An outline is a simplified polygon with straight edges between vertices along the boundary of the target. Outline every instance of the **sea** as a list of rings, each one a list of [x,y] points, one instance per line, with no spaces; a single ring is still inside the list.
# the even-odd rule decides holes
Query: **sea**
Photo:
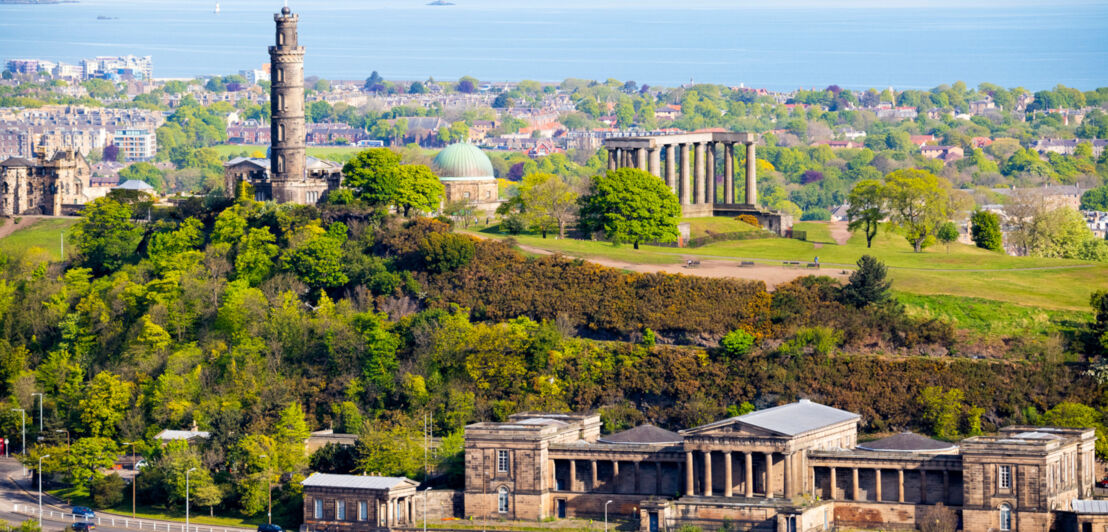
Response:
[[[292,0],[290,7],[301,16],[300,41],[306,48],[306,75],[330,79],[365,79],[373,70],[390,80],[451,80],[467,75],[486,81],[524,80],[559,81],[568,78],[633,80],[640,84],[667,86],[704,82],[781,90],[824,87],[922,89],[962,81],[973,87],[982,82],[1038,90],[1061,84],[1086,90],[1108,85],[1108,1],[1048,0],[1037,2],[935,2],[914,4],[899,0],[864,3],[831,0],[807,3],[706,0],[694,1],[620,0],[451,0],[456,5],[431,7],[421,0]],[[153,57],[155,78],[184,78],[262,68],[274,39],[273,14],[283,6],[279,0],[233,0],[207,0],[84,0],[52,5],[0,4],[0,59],[34,58],[75,63],[86,57],[128,54]]]

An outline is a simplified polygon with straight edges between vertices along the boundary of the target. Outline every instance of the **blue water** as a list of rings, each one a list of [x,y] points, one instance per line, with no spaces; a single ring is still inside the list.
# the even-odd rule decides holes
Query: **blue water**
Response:
[[[753,7],[741,2],[709,2],[696,9],[662,7],[666,4],[607,0],[556,8],[565,3],[533,0],[455,0],[457,7],[424,7],[425,0],[293,0],[292,8],[301,14],[301,42],[307,49],[305,73],[331,79],[363,79],[374,69],[389,79],[454,79],[467,74],[483,80],[561,80],[568,77],[629,80],[671,86],[692,81],[782,89],[824,86],[922,88],[963,80],[972,86],[984,81],[1036,90],[1062,84],[1087,89],[1108,85],[1108,2],[1051,1],[1038,5],[974,7],[850,8],[808,7]],[[222,13],[213,14],[214,0],[89,0],[73,5],[0,5],[0,58],[38,58],[70,62],[96,55],[152,55],[156,77],[188,77],[257,68],[268,60],[266,48],[273,40],[273,13],[282,6],[278,1],[222,0]],[[120,19],[97,21],[98,14]]]

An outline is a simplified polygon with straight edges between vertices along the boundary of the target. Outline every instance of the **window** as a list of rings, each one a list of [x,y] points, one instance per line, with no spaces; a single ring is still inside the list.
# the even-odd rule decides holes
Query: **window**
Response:
[[[284,69],[280,67],[277,71],[277,81],[280,82],[284,82]]]
[[[507,473],[509,470],[509,452],[506,450],[498,450],[497,463],[497,471],[503,473]]]
[[[509,508],[509,500],[508,496],[509,492],[508,488],[501,486],[498,491],[498,513],[507,513]]]
[[[278,109],[283,111],[286,110],[285,105],[284,95],[282,94],[278,94],[277,97],[277,105]]]
[[[282,47],[285,43],[285,35],[282,33],[278,33],[278,45]]]
[[[278,155],[277,158],[277,172],[284,172],[285,170],[285,163],[283,155]]]
[[[368,503],[365,501],[359,501],[358,506],[358,521],[366,521],[368,518]]]
[[[1012,484],[1011,480],[1011,466],[1007,465],[1001,465],[998,469],[998,487],[1001,489],[1010,489]]]
[[[1011,515],[1011,506],[1004,504],[999,507],[999,529],[1002,531],[1008,531],[1012,530]]]
[[[314,510],[313,517],[316,519],[323,519],[323,499],[314,499]]]
[[[279,124],[277,130],[277,141],[284,141],[285,139],[285,128],[284,124]]]
[[[336,520],[346,520],[346,500],[336,500]]]

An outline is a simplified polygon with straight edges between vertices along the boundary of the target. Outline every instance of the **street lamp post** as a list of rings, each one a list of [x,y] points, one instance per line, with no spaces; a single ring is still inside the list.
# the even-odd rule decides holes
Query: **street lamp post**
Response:
[[[70,438],[69,431],[66,429],[55,429],[55,433],[65,433],[67,441],[67,450],[69,449],[70,445]]]
[[[137,481],[138,472],[137,465],[135,444],[138,442],[125,442],[123,446],[131,446],[132,456],[132,470],[134,474],[132,478],[132,518],[136,518],[136,503]],[[68,432],[67,434],[67,447],[68,445]]]
[[[187,469],[186,474],[186,532],[190,532],[189,519],[190,518],[189,511],[189,502],[190,480],[190,473],[198,468],[194,468]]]
[[[25,410],[20,408],[13,408],[12,411],[17,411],[21,413],[22,441],[20,454],[25,455],[25,445],[26,441],[25,436],[26,436],[25,423]]]
[[[38,509],[39,525],[40,531],[42,528],[42,460],[51,456],[48,454],[39,457],[38,477]]]
[[[608,528],[608,505],[612,503],[613,501],[614,500],[609,500],[605,502],[604,507],[604,528],[605,532],[607,532]]]
[[[272,525],[272,500],[271,495],[272,491],[271,480],[271,474],[270,463],[268,455],[263,454],[258,457],[266,458],[266,469],[267,491],[267,522]]]
[[[41,436],[43,428],[43,402],[44,394],[37,392],[32,394],[32,396],[38,396],[39,400],[39,432]]]
[[[432,488],[430,486],[425,489],[424,494],[424,503],[423,514],[424,512],[423,519],[423,528],[424,532],[427,532],[427,499],[430,492]]]

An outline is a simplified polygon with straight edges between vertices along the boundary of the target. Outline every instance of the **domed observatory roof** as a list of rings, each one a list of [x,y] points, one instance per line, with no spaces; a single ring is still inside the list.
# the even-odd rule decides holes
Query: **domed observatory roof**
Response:
[[[877,440],[858,444],[857,449],[861,450],[883,452],[906,452],[928,454],[944,454],[956,452],[958,447],[953,444],[936,440],[910,432],[906,432]]]
[[[495,178],[493,166],[488,156],[481,150],[475,146],[465,143],[456,143],[445,148],[435,157],[432,164],[437,175],[444,181],[491,179]]]

